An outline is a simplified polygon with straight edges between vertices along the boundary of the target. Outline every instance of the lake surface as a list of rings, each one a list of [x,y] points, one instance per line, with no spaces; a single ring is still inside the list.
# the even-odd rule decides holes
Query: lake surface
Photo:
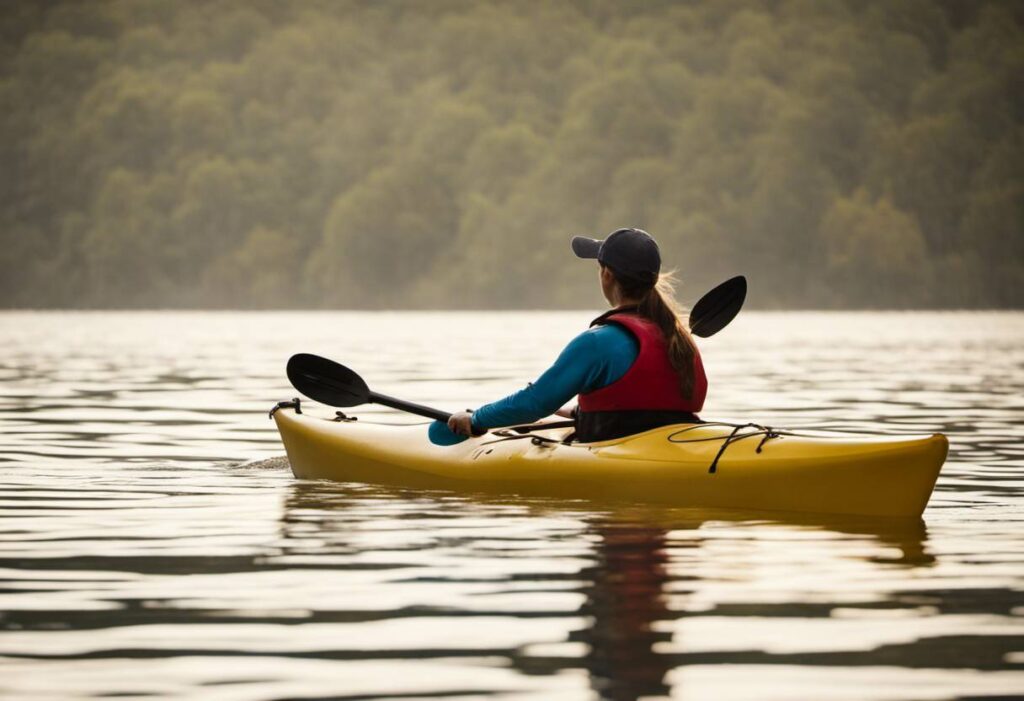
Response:
[[[488,499],[293,479],[267,409],[294,394],[282,372],[288,355],[308,350],[356,367],[377,391],[444,408],[461,410],[499,397],[535,378],[594,313],[50,313],[6,312],[0,316],[0,693],[3,699],[139,698],[270,699],[717,699],[1004,699],[1024,696],[1024,313],[744,313],[720,335],[701,343],[711,385],[704,418],[751,420],[783,427],[895,433],[946,432],[952,451],[922,521],[815,520],[536,500]],[[356,412],[364,421],[415,422],[420,420],[370,406]]]

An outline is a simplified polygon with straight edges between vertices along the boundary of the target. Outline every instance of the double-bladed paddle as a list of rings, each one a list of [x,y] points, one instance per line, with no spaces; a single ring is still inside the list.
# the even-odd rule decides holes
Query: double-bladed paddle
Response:
[[[732,321],[740,310],[745,300],[747,285],[745,277],[741,275],[732,278],[722,283],[704,295],[693,307],[688,320],[691,333],[702,338],[706,338],[716,334]]]
[[[399,399],[371,391],[364,380],[354,371],[329,359],[311,354],[302,353],[290,357],[287,366],[287,376],[294,387],[301,393],[320,403],[337,407],[346,407],[374,403],[421,416],[446,422],[452,414],[437,409]],[[745,276],[736,276],[718,286],[703,296],[694,306],[689,316],[689,323],[692,334],[706,338],[718,333],[735,317],[744,303],[747,288]]]
[[[365,382],[356,372],[334,361],[313,354],[301,353],[292,356],[287,363],[287,376],[296,390],[320,403],[337,407],[348,407],[371,403],[381,404],[395,409],[446,422],[452,414],[440,410],[391,397],[370,390]]]

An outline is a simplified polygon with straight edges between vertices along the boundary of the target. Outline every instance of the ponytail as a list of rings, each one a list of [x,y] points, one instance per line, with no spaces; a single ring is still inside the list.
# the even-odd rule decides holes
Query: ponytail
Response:
[[[625,297],[640,300],[637,311],[640,316],[654,323],[660,330],[665,341],[671,366],[678,376],[680,389],[683,397],[690,398],[694,396],[694,367],[696,347],[687,327],[680,319],[680,309],[674,298],[674,276],[671,271],[657,276],[633,276],[621,275],[612,269]]]

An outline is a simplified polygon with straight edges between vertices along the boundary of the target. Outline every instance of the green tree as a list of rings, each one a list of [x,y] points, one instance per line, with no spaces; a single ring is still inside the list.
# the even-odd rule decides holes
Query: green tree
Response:
[[[927,301],[929,277],[927,249],[924,237],[913,218],[902,212],[885,199],[872,201],[864,190],[859,190],[852,198],[838,198],[827,212],[822,223],[822,230],[825,238],[827,267],[834,303],[852,296],[858,303],[868,306],[891,306],[895,297],[898,306],[910,306]]]
[[[1024,14],[1020,0],[728,0],[694,3],[449,0],[421,3],[352,0],[179,2],[50,0],[0,5],[0,298],[9,306],[570,306],[597,303],[591,268],[566,261],[566,239],[573,234],[602,235],[621,226],[644,226],[661,240],[666,262],[696,287],[745,271],[755,284],[750,303],[769,306],[882,305],[1021,306],[1022,300],[1024,72]]]

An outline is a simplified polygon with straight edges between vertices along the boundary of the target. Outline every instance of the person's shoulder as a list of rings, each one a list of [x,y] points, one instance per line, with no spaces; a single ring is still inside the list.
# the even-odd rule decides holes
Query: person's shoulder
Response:
[[[589,351],[602,347],[622,333],[629,334],[615,325],[606,324],[593,326],[586,329],[577,334],[566,346],[566,350],[575,351]]]
[[[624,346],[632,346],[636,344],[636,340],[631,332],[621,325],[616,323],[606,323],[589,328],[576,338],[585,339],[585,343],[600,348],[606,348]]]

